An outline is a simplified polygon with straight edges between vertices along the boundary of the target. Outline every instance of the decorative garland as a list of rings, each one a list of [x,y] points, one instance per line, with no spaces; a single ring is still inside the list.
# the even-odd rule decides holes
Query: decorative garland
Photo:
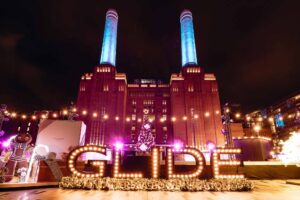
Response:
[[[102,178],[89,178],[67,177],[63,177],[59,185],[62,189],[81,189],[110,190],[133,191],[188,191],[192,192],[205,191],[249,191],[253,190],[254,186],[252,182],[246,179],[212,179],[208,180],[192,179],[187,179],[183,178],[177,179],[158,179],[136,178],[132,179],[108,178],[110,177]]]

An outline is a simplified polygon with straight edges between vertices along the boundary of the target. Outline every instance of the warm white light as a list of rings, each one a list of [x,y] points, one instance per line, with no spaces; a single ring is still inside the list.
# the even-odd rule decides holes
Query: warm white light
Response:
[[[187,116],[183,116],[183,120],[186,121],[187,120]]]
[[[197,115],[199,114],[195,114],[194,117],[196,119],[198,119],[199,116]]]
[[[21,117],[22,119],[26,119],[28,117],[26,115],[22,115]]]
[[[219,114],[221,112],[218,110],[214,112],[217,114]]]
[[[108,115],[106,113],[103,117],[103,119],[106,119],[104,120],[108,119]]]
[[[130,122],[130,117],[126,117],[126,122]]]
[[[95,119],[98,115],[95,111],[92,115]]]
[[[209,117],[210,115],[210,113],[209,112],[205,112],[204,116],[205,114],[205,117]]]
[[[230,111],[230,109],[228,108],[224,111],[227,113],[231,112]]]
[[[118,121],[119,119],[118,115],[117,117],[116,115],[115,120]]]
[[[274,120],[274,118],[272,117],[270,117],[268,118],[269,122],[273,122]]]
[[[77,112],[77,109],[75,108],[72,109],[73,112]]]
[[[53,118],[57,118],[58,117],[57,113],[53,113],[52,117],[53,115]]]
[[[136,121],[141,122],[142,121],[141,118],[137,118],[139,119]]]
[[[87,115],[87,111],[85,110],[83,110],[82,113],[82,115]]]
[[[68,111],[66,110],[64,110],[62,111],[63,115],[67,115],[68,113]]]
[[[236,113],[235,116],[236,118],[240,118],[241,114],[240,113]]]
[[[264,118],[260,117],[258,119],[259,122],[263,121],[263,119]]]
[[[37,118],[34,114],[32,117],[33,121],[34,120]]]
[[[11,115],[14,119],[17,115],[14,111]]]
[[[259,132],[261,130],[261,126],[259,125],[255,125],[253,129],[257,132]]]
[[[249,117],[248,115],[246,118],[247,121],[250,121],[251,119],[250,115]]]
[[[171,120],[173,122],[177,121],[176,120],[176,117],[172,117]]]

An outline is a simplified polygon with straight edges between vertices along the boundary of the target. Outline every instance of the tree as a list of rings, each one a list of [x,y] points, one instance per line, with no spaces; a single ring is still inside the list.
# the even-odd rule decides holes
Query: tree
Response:
[[[155,143],[155,139],[152,134],[151,131],[151,123],[149,120],[148,115],[144,112],[145,114],[143,118],[143,123],[141,127],[140,133],[138,137],[138,141],[137,142],[136,147],[138,151],[147,151],[151,149],[151,148]]]

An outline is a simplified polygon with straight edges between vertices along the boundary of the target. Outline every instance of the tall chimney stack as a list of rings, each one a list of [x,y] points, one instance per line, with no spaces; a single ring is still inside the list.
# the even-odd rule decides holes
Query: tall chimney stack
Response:
[[[109,9],[106,13],[106,18],[104,32],[103,39],[101,56],[100,60],[100,64],[110,64],[114,66],[115,66],[116,60],[116,55],[117,35],[118,16],[117,12],[115,10],[111,9]]]
[[[188,10],[183,10],[180,16],[181,34],[181,45],[182,61],[182,65],[183,67],[189,65],[197,65],[197,58],[195,42],[194,33],[193,22],[192,13]]]

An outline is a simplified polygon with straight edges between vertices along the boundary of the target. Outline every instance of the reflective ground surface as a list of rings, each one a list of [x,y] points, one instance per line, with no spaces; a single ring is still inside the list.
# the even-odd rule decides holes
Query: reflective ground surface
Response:
[[[79,190],[66,190],[55,188],[30,190],[8,191],[10,192],[2,191],[0,193],[0,199],[11,200],[51,200],[83,200],[87,199],[108,200],[161,200],[188,200],[192,199],[197,200],[300,200],[300,186],[296,185],[287,184],[282,180],[267,180],[265,181],[253,181],[255,185],[254,191],[250,192],[179,192],[146,192],[142,191],[136,192],[111,191]]]

